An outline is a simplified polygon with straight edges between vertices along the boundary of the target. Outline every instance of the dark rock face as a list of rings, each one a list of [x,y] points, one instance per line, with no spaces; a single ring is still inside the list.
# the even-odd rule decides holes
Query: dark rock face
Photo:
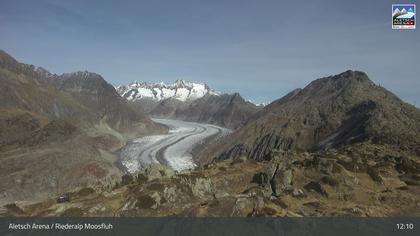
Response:
[[[286,150],[298,150],[311,151],[342,147],[359,143],[368,142],[382,145],[391,145],[403,150],[409,150],[415,153],[420,154],[420,110],[404,102],[387,90],[374,84],[365,73],[356,71],[347,71],[341,74],[316,80],[303,89],[299,89],[268,105],[262,110],[253,116],[252,120],[248,121],[246,126],[217,143],[213,149],[209,148],[204,155],[212,155],[221,159],[236,158],[243,155],[256,160],[265,160],[273,149]]]

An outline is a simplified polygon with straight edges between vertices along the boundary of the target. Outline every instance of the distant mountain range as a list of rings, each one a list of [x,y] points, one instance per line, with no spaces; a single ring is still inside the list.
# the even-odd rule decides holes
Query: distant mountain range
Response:
[[[208,85],[199,83],[195,83],[183,80],[176,80],[175,83],[167,85],[163,82],[159,83],[137,82],[133,82],[126,86],[118,86],[117,90],[120,95],[130,101],[136,101],[144,99],[150,99],[154,101],[159,101],[171,98],[184,102],[198,99],[203,97],[207,95],[213,95],[218,96],[220,93],[212,89],[210,89]]]
[[[155,117],[178,119],[190,121],[214,124],[229,128],[235,129],[244,125],[250,117],[263,107],[262,105],[256,105],[243,99],[239,93],[230,94],[226,94],[216,91],[205,84],[198,83],[182,80],[177,80],[173,84],[140,82],[133,82],[126,86],[119,86],[116,88],[118,92],[123,98],[127,99],[134,108]]]

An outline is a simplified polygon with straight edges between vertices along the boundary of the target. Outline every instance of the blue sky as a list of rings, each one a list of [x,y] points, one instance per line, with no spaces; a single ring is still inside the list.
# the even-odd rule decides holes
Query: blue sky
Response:
[[[342,1],[330,0],[301,2],[297,5],[289,1],[269,0],[191,0],[164,1],[160,0],[146,1],[72,1],[42,0],[34,1],[12,0],[0,0],[0,48],[8,52],[20,61],[44,67],[54,73],[61,73],[82,70],[97,72],[113,85],[126,84],[134,80],[174,82],[177,78],[206,83],[222,92],[239,92],[246,98],[256,102],[269,102],[298,87],[303,87],[312,80],[351,69],[366,71],[373,81],[391,90],[407,102],[420,104],[420,39],[418,30],[391,30],[391,1]]]

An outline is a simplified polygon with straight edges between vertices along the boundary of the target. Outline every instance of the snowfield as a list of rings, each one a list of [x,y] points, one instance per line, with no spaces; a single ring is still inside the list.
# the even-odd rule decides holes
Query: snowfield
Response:
[[[132,141],[126,146],[122,150],[120,154],[120,161],[123,166],[125,166],[130,173],[135,173],[143,169],[152,163],[160,163],[169,166],[175,170],[180,171],[196,168],[191,152],[196,145],[208,140],[208,138],[215,139],[219,138],[231,132],[229,129],[224,128],[213,125],[165,119],[153,119],[153,121],[166,125],[170,128],[168,134],[162,135],[156,135],[143,137]]]

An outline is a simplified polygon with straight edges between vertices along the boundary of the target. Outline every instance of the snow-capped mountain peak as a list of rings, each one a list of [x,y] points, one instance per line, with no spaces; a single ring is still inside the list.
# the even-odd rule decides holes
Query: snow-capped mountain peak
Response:
[[[117,86],[117,91],[120,95],[128,100],[132,100],[133,101],[143,99],[151,99],[156,101],[160,101],[165,99],[172,98],[182,101],[193,100],[200,98],[206,95],[215,95],[219,97],[220,93],[210,88],[207,84],[198,83],[182,80],[177,80],[172,84],[165,84],[164,82],[156,83],[140,82],[136,81],[131,83],[126,86]]]

